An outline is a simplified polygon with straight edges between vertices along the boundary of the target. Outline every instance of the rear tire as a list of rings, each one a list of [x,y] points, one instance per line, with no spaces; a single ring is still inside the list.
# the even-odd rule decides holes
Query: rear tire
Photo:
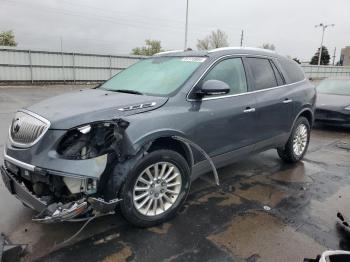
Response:
[[[309,121],[304,117],[299,117],[295,123],[290,136],[286,144],[283,148],[278,148],[277,151],[280,158],[286,162],[290,163],[294,163],[300,161],[304,156],[307,151],[309,143],[310,137],[310,130],[311,130]]]
[[[148,227],[160,224],[174,217],[184,202],[188,194],[190,187],[190,169],[186,160],[177,152],[169,150],[157,150],[148,154],[137,163],[135,165],[127,176],[124,184],[121,189],[120,197],[123,199],[120,205],[121,212],[128,222],[139,227]]]

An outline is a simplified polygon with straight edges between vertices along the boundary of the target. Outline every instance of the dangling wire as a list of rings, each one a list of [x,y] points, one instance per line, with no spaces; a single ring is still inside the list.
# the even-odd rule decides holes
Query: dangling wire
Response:
[[[86,227],[91,221],[97,218],[109,215],[115,214],[115,212],[109,212],[111,213],[99,214],[95,215],[87,220],[79,230],[70,237],[62,242],[54,246],[57,248],[57,247],[61,247],[70,242],[80,234]]]

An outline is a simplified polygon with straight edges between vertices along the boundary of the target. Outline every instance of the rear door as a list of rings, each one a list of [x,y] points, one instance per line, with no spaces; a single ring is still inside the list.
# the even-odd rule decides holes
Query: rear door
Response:
[[[256,146],[268,147],[285,141],[285,137],[289,135],[291,119],[293,115],[293,105],[292,100],[289,96],[289,92],[282,75],[276,66],[272,59],[259,57],[248,57],[244,60],[249,69],[249,73],[253,83],[253,87],[256,95],[257,102],[255,106],[257,117],[256,137],[260,143]]]

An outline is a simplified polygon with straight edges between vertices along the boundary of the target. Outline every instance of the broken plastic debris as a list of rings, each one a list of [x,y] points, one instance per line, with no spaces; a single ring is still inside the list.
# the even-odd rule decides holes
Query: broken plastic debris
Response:
[[[266,205],[262,207],[265,209],[263,210],[270,211],[271,209],[272,208]]]
[[[74,218],[84,213],[88,209],[88,205],[84,198],[75,202],[71,202],[63,205],[62,203],[54,203],[50,205],[44,210],[35,217],[34,216],[33,221],[45,223],[49,223],[62,221],[66,221]]]

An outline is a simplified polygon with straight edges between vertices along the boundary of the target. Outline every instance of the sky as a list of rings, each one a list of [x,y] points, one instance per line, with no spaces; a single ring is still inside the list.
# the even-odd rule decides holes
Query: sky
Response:
[[[0,0],[0,31],[9,30],[14,30],[19,49],[52,50],[59,51],[62,43],[63,51],[76,52],[88,52],[108,54],[129,54],[134,47],[143,46],[145,38],[160,40],[164,50],[184,49],[186,0],[85,0]],[[326,29],[324,44],[329,50],[332,56],[335,47],[337,48],[336,59],[338,61],[341,47],[350,46],[350,0],[208,0],[189,0],[189,17],[188,46],[195,49],[197,40],[203,38],[213,30],[220,29],[227,33],[230,46],[239,46],[241,30],[244,30],[243,46],[258,47],[265,43],[274,44],[278,53],[298,58],[303,61],[309,61],[321,42],[321,28],[314,28],[317,23],[336,24]]]

